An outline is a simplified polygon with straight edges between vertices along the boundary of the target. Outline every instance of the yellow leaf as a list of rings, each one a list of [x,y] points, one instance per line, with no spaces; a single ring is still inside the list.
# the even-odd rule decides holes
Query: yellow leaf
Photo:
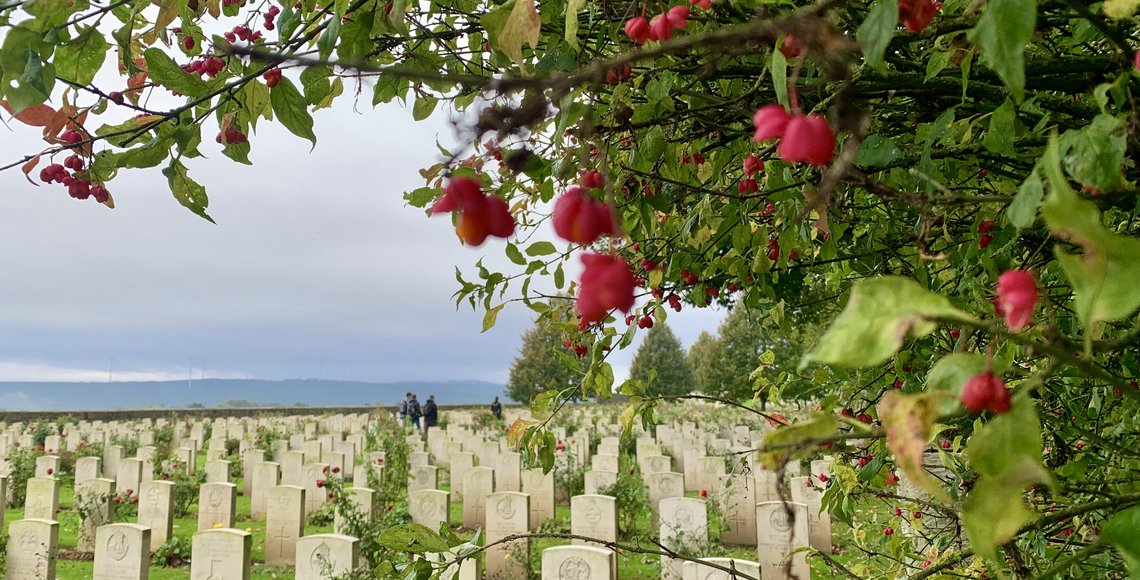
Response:
[[[522,50],[524,41],[533,48],[537,48],[541,26],[541,22],[534,0],[517,0],[511,12],[498,37],[498,48],[519,65],[523,67]]]
[[[930,437],[931,426],[937,418],[938,398],[946,395],[942,391],[937,391],[909,395],[893,391],[885,394],[879,405],[879,416],[886,430],[887,446],[894,456],[897,465],[910,480],[925,491],[945,502],[949,501],[948,494],[923,470],[923,456]]]
[[[569,0],[565,12],[565,39],[568,45],[577,51],[579,47],[577,36],[579,27],[578,12],[585,4],[585,0]]]
[[[507,441],[509,446],[516,447],[522,436],[530,426],[535,424],[535,422],[519,418],[512,424],[507,433]]]

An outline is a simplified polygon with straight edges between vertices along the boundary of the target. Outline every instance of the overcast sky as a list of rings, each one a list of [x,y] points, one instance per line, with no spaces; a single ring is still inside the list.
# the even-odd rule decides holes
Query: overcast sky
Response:
[[[477,249],[461,246],[447,217],[427,218],[422,211],[405,205],[401,194],[424,184],[417,170],[440,160],[434,142],[451,143],[455,138],[446,113],[417,124],[397,105],[371,109],[365,99],[354,113],[350,97],[342,97],[335,108],[316,112],[317,148],[287,133],[277,124],[263,123],[253,142],[252,166],[240,166],[221,155],[211,136],[204,135],[206,158],[187,160],[191,176],[207,187],[214,226],[184,209],[172,198],[159,168],[126,171],[110,184],[118,208],[70,199],[61,185],[32,187],[17,169],[0,172],[0,277],[0,380],[107,380],[112,357],[116,380],[185,378],[191,367],[196,377],[327,378],[376,381],[474,379],[504,382],[520,346],[520,334],[533,323],[530,311],[520,305],[505,308],[493,330],[480,335],[482,313],[454,307],[455,265],[469,273],[480,256],[506,266],[502,241],[493,239]],[[38,133],[6,118],[8,128],[0,127],[0,162],[7,163],[40,148]],[[703,328],[714,332],[723,312],[688,308],[668,320],[687,348]],[[634,350],[611,356],[618,375],[624,377]]]

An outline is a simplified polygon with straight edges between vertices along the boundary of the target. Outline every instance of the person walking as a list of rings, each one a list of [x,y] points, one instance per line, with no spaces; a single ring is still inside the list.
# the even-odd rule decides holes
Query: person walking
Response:
[[[499,401],[499,397],[495,396],[494,400],[490,407],[491,411],[493,415],[497,421],[502,421],[502,406]]]
[[[422,410],[420,404],[417,399],[415,394],[411,394],[411,398],[408,402],[408,415],[411,421],[411,423],[417,431],[421,429],[420,421],[422,414]]]
[[[401,427],[408,427],[408,419],[409,403],[413,396],[411,392],[407,392],[404,400],[400,402],[399,411],[399,419]]]
[[[438,409],[435,400],[434,395],[429,395],[429,400],[423,405],[423,415],[424,425],[423,429],[425,434],[426,435],[430,427],[436,427],[438,420]]]

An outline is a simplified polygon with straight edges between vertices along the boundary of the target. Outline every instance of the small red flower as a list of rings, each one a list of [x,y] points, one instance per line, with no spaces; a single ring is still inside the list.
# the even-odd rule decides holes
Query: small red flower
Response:
[[[750,176],[762,170],[763,170],[763,161],[758,157],[754,155],[749,155],[744,159],[743,168],[745,175]]]
[[[703,489],[701,489],[700,492],[700,497],[705,498],[709,497],[708,496],[708,494],[707,490]]]
[[[324,480],[317,480],[316,482],[316,486],[317,488],[321,488],[325,487],[325,483],[326,484]]]

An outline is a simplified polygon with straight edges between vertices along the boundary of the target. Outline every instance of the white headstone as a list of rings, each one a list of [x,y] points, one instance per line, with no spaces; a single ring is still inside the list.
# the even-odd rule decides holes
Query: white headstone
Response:
[[[541,564],[541,580],[614,580],[615,559],[614,551],[587,546],[570,545],[553,547],[543,550]]]
[[[55,569],[58,544],[59,524],[53,519],[27,519],[13,521],[9,525],[4,580],[54,580],[56,576]]]
[[[236,511],[236,484],[218,482],[216,483],[206,483],[200,486],[198,508],[198,531],[220,528],[233,528]]]
[[[808,546],[809,540],[807,508],[803,504],[775,502],[761,502],[756,507],[758,560],[763,572],[763,580],[783,580],[788,577],[787,570],[800,578],[810,579],[810,570],[803,552],[793,555],[788,562],[784,563],[785,556],[790,552],[799,548]]]
[[[674,551],[684,548],[703,547],[708,541],[706,501],[688,498],[665,498],[660,501],[660,540],[663,546]],[[665,580],[681,580],[683,561],[661,555],[661,578]]]
[[[251,557],[252,533],[230,528],[220,528],[200,531],[194,534],[192,541],[192,553],[190,580],[249,580],[251,571]]]
[[[150,561],[148,547],[150,543],[150,529],[143,525],[126,523],[104,525],[97,529],[95,539],[93,580],[147,580],[149,576],[149,567]]]
[[[295,569],[295,580],[323,580],[343,575],[355,569],[359,563],[360,541],[355,537],[333,534],[317,534],[301,538],[296,542]]]
[[[434,531],[439,530],[440,525],[449,521],[449,495],[447,491],[433,490],[418,490],[408,492],[408,510],[413,522],[423,525]]]
[[[305,522],[305,497],[306,490],[298,486],[282,485],[269,489],[267,496],[267,502],[265,559],[267,564],[292,565],[296,554],[296,542],[303,534]]]
[[[517,492],[498,492],[486,497],[486,542],[488,546],[508,536],[527,533],[529,529],[529,495]],[[514,578],[525,577],[529,564],[529,540],[521,539],[511,542],[498,544],[485,549],[487,578]]]
[[[172,534],[173,524],[173,504],[175,483],[168,481],[149,481],[144,482],[139,493],[138,522],[150,529],[149,542],[149,551],[153,551],[168,541]]]

